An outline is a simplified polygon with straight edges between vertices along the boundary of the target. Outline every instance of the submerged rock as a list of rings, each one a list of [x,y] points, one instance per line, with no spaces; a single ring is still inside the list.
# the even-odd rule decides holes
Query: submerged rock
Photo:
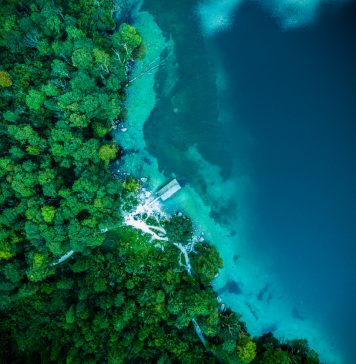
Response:
[[[300,313],[297,308],[294,307],[292,311],[292,317],[302,321],[306,320],[304,319],[306,318],[302,315]]]
[[[240,286],[237,281],[232,280],[228,280],[226,284],[221,288],[218,290],[218,294],[226,292],[233,293],[237,295],[242,294],[242,290]]]
[[[269,288],[269,284],[267,282],[266,285],[261,289],[257,295],[257,299],[260,301],[262,301],[264,298]]]

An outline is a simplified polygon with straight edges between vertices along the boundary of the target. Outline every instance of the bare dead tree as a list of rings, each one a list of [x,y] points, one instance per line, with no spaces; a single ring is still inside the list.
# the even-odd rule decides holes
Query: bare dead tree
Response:
[[[123,64],[123,61],[120,55],[120,54],[119,50],[118,50],[114,48],[113,47],[113,51],[116,56],[121,64]]]
[[[179,249],[181,253],[179,256],[179,266],[184,267],[184,268],[190,276],[191,274],[192,276],[192,269],[189,256],[190,253],[195,253],[194,246],[196,241],[192,241],[185,245],[181,243],[174,243],[175,246]],[[184,257],[185,263],[182,262],[182,256]]]
[[[144,76],[152,74],[154,70],[160,67],[164,64],[164,60],[161,60],[161,57],[159,56],[152,61],[148,64],[144,66],[143,70],[137,75],[129,80],[128,82],[129,84]]]

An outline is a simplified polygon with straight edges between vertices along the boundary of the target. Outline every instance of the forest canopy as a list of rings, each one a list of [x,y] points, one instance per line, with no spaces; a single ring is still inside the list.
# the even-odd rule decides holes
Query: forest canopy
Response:
[[[123,224],[123,206],[135,206],[139,183],[134,179],[116,180],[110,172],[110,162],[120,157],[122,149],[112,140],[112,128],[125,120],[125,92],[129,82],[130,71],[144,54],[142,38],[138,31],[120,16],[120,7],[124,7],[124,1],[115,6],[111,0],[12,0],[1,2],[0,49],[0,102],[1,112],[0,137],[0,363],[179,363],[318,363],[318,356],[304,340],[280,342],[269,333],[259,338],[252,338],[238,315],[228,309],[222,309],[210,284],[223,264],[215,248],[206,242],[196,243],[192,256],[192,276],[179,265],[179,251],[173,243],[186,243],[192,239],[193,225],[188,217],[173,217],[163,222],[171,239],[159,249],[148,237]]]

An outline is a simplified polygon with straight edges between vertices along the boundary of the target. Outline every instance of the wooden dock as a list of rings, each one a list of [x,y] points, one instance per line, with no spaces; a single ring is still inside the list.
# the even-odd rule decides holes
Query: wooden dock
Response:
[[[156,193],[154,198],[145,205],[149,206],[159,200],[165,201],[181,189],[181,187],[176,179],[174,179],[160,189]]]
[[[157,192],[157,196],[161,198],[162,201],[164,201],[171,197],[171,196],[177,192],[181,189],[181,187],[176,179],[174,179],[171,181],[163,187]]]

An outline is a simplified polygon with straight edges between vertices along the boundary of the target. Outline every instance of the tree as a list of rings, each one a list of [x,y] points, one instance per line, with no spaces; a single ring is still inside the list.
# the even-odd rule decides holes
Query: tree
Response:
[[[99,150],[99,158],[104,161],[109,161],[115,159],[116,157],[117,150],[115,145],[109,145],[105,144],[101,146]]]
[[[13,83],[12,82],[10,75],[6,72],[4,71],[0,71],[0,87],[2,87],[6,88],[11,87]]]
[[[113,35],[113,45],[121,50],[121,52],[125,61],[131,58],[134,50],[138,48],[142,44],[142,39],[137,30],[132,26],[128,24],[124,23],[120,25],[118,32]]]
[[[77,28],[77,27],[70,25],[67,28],[66,26],[66,31],[69,39],[79,39],[85,37],[85,33],[80,29]]]
[[[131,177],[129,177],[122,183],[123,188],[129,191],[137,191],[140,187],[140,186],[139,182],[135,179]]]
[[[54,218],[56,213],[56,209],[52,206],[43,206],[41,209],[42,216],[45,222],[50,223],[52,222]]]
[[[14,248],[10,242],[6,241],[0,241],[0,260],[8,260],[10,259],[16,255],[16,250],[15,252]]]
[[[277,349],[269,349],[263,353],[263,356],[259,363],[264,364],[289,364],[288,354],[280,349],[279,348]]]
[[[94,48],[93,51],[94,60],[95,62],[99,68],[99,69],[104,71],[107,73],[109,73],[109,69],[110,63],[111,63],[109,54],[107,53],[103,50],[99,48]]]
[[[206,284],[214,279],[218,273],[219,269],[221,269],[223,265],[222,260],[217,251],[213,246],[206,243],[200,243],[196,244],[194,248],[196,253],[192,255],[192,266],[193,272],[198,275],[202,283]]]
[[[29,108],[34,110],[36,111],[40,110],[46,99],[44,94],[41,92],[37,90],[33,89],[31,89],[26,97],[26,103]]]
[[[19,283],[22,279],[24,274],[23,269],[23,268],[19,262],[11,262],[6,265],[4,269],[4,275],[6,278],[8,280],[13,283]]]
[[[86,127],[89,125],[90,119],[89,121],[85,115],[73,113],[73,114],[70,115],[69,119],[73,127],[82,128]]]
[[[237,348],[237,354],[241,364],[247,364],[251,363],[256,356],[256,344],[250,339],[245,339],[243,345],[238,345]]]
[[[94,78],[89,75],[89,74],[82,71],[77,71],[79,72],[74,73],[71,78],[70,83],[71,88],[77,93],[81,92],[82,94],[88,93],[93,94],[91,93],[97,92],[99,91],[96,85],[96,82]]]
[[[93,62],[92,49],[88,46],[84,46],[86,47],[82,47],[75,50],[74,51],[71,58],[72,60],[73,65],[79,69],[86,70],[87,70],[91,69]]]
[[[165,224],[165,228],[167,233],[167,237],[168,237],[170,241],[178,243],[186,243],[192,236],[193,228],[191,220],[187,217],[180,215],[176,214],[169,220]]]
[[[28,269],[27,274],[27,276],[30,281],[35,282],[41,281],[45,279],[49,275],[54,273],[54,269],[50,267],[50,263],[49,258],[47,254],[35,253],[33,253],[31,258],[29,271]]]
[[[94,122],[92,125],[94,133],[96,137],[100,138],[104,137],[108,133],[110,129],[101,123],[99,122]]]
[[[59,59],[54,59],[51,65],[51,74],[56,77],[63,78],[69,77],[69,75],[70,73],[68,64],[63,61]]]

